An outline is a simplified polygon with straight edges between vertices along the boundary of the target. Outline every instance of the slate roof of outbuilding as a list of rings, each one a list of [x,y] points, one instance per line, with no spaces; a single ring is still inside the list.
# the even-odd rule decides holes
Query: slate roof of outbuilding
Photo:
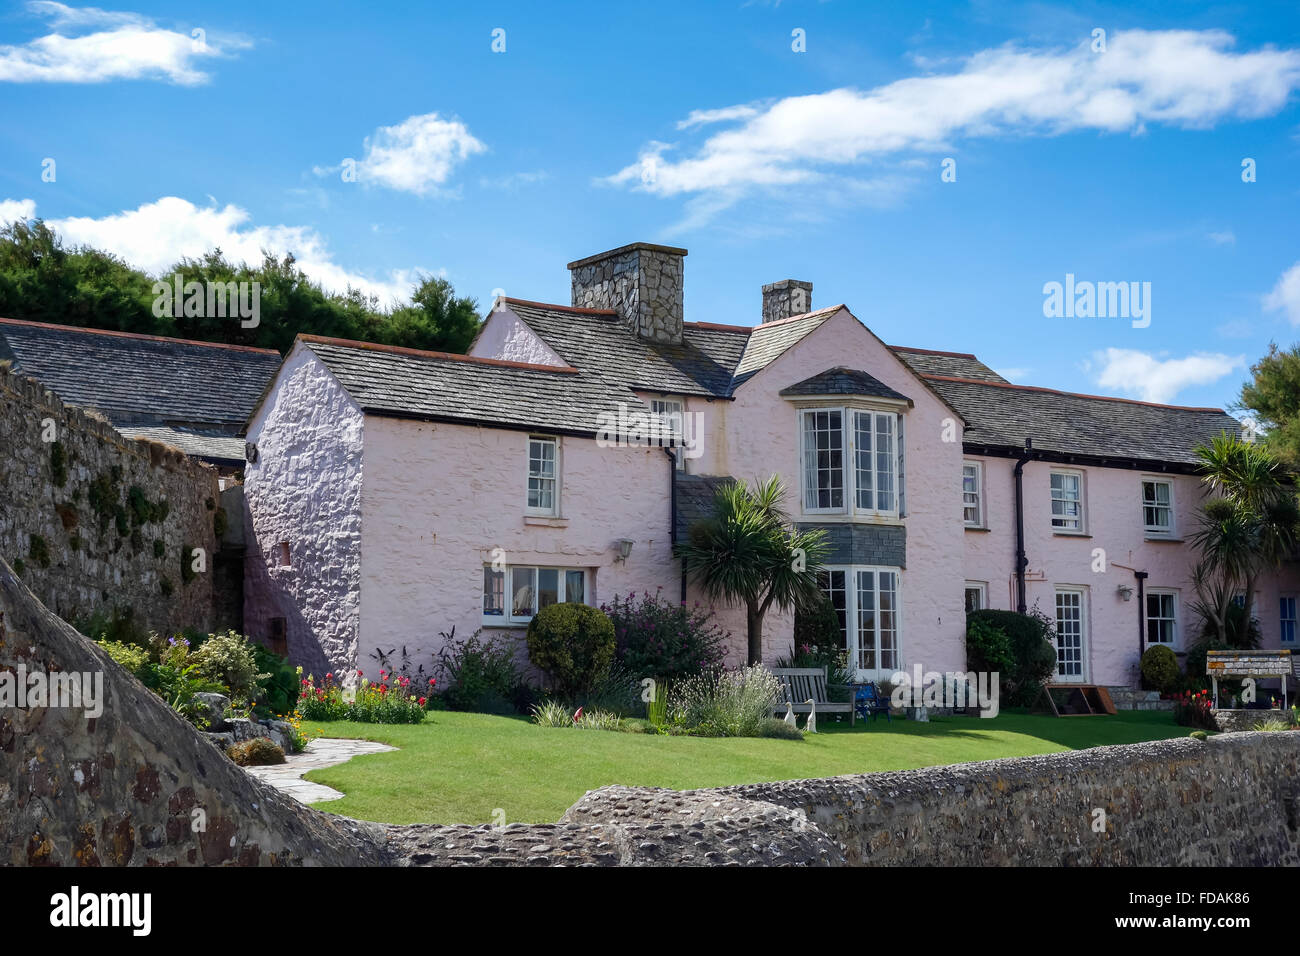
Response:
[[[625,387],[612,385],[600,375],[570,367],[547,366],[409,349],[312,336],[300,335],[297,340],[313,351],[365,412],[390,416],[465,422],[508,428],[592,436],[597,432],[602,411],[617,414],[619,402],[644,411],[639,398]]]
[[[713,512],[716,490],[737,480],[729,476],[693,475],[678,473],[676,480],[676,526],[677,540],[684,540],[691,524],[700,519],[710,516]]]
[[[913,404],[911,399],[886,385],[866,372],[841,366],[823,372],[781,390],[780,396],[861,395],[899,400]]]

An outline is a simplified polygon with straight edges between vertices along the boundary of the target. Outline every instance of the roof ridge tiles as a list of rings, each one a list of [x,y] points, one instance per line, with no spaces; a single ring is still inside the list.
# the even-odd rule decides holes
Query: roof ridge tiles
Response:
[[[1078,393],[1044,387],[940,375],[922,375],[925,380],[985,386],[997,388],[1038,392],[1076,398],[1099,400],[1170,410],[1228,414],[1223,408],[1172,405],[1119,397]]]
[[[599,309],[584,307],[568,306],[531,300],[502,296],[503,301],[521,305],[568,312],[607,316],[617,316],[616,310],[608,309]]]

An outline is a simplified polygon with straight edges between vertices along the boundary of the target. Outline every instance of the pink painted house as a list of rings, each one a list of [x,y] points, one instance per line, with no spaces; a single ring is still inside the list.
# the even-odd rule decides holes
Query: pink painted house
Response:
[[[671,550],[723,480],[781,475],[790,489],[789,511],[801,525],[824,528],[833,547],[822,582],[841,615],[844,642],[862,677],[886,677],[898,669],[963,670],[965,614],[971,607],[1038,608],[1058,622],[1058,680],[1111,685],[1135,684],[1140,647],[1159,641],[1182,651],[1197,625],[1189,608],[1193,551],[1185,541],[1200,494],[1194,447],[1238,423],[1220,410],[1165,406],[1013,385],[969,354],[887,346],[844,305],[812,310],[811,283],[787,280],[762,287],[761,321],[754,328],[684,321],[682,292],[686,250],[639,243],[571,263],[572,306],[499,298],[467,356],[425,352],[300,336],[248,423],[246,630],[285,641],[293,659],[310,669],[352,674],[373,664],[375,650],[402,647],[417,661],[438,649],[443,631],[521,634],[538,607],[562,600],[598,604],[616,593],[660,589],[670,599],[702,602]],[[1299,577],[1292,567],[1256,595],[1266,647],[1293,643]],[[792,644],[792,618],[772,613],[765,623],[765,658],[787,656]],[[731,633],[730,662],[744,661],[744,609],[715,608]],[[667,442],[646,442],[646,432],[662,426],[671,432]]]

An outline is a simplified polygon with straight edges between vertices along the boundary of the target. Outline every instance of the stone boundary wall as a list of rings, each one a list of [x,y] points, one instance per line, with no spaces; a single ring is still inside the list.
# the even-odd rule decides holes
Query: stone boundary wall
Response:
[[[43,603],[66,621],[77,621],[96,611],[130,607],[139,625],[165,633],[191,626],[207,632],[213,625],[213,569],[217,546],[215,519],[220,500],[216,470],[160,443],[125,438],[100,416],[67,405],[39,383],[0,364],[0,558],[8,562]],[[191,564],[183,568],[183,550],[204,548],[207,571],[193,574]]]

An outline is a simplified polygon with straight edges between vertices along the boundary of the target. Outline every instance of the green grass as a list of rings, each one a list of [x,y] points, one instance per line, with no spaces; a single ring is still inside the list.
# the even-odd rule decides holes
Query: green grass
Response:
[[[355,757],[345,764],[307,773],[307,779],[343,791],[344,799],[316,805],[321,809],[361,819],[393,823],[488,823],[500,807],[507,822],[553,822],[589,789],[615,784],[691,789],[742,783],[904,769],[1186,736],[1168,712],[1126,712],[1116,716],[1065,718],[1005,713],[994,719],[967,717],[935,718],[926,724],[900,720],[838,726],[822,722],[823,733],[797,741],[676,737],[534,726],[523,718],[433,711],[424,725],[391,725],[307,722],[304,729],[331,737],[365,738],[395,746],[399,751]]]

